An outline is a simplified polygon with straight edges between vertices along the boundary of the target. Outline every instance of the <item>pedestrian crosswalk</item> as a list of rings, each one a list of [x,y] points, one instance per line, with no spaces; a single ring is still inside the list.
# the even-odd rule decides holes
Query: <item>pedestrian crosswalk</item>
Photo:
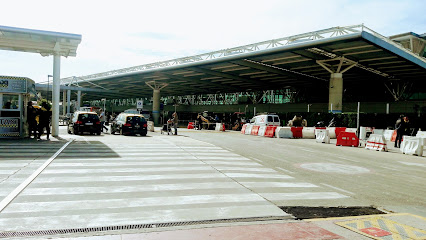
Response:
[[[96,227],[118,225],[210,220],[221,219],[269,217],[291,218],[276,205],[302,200],[331,199],[343,199],[349,197],[336,192],[331,192],[316,184],[298,181],[296,176],[291,176],[277,169],[270,168],[250,159],[229,151],[201,141],[177,136],[169,140],[159,135],[148,138],[138,138],[130,143],[109,143],[78,141],[71,144],[13,201],[0,213],[0,231],[17,231]],[[0,168],[0,174],[8,175],[11,169]]]

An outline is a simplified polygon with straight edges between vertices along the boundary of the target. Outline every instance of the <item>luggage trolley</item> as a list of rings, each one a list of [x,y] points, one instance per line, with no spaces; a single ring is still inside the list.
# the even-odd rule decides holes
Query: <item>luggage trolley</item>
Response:
[[[172,131],[173,121],[169,119],[167,122],[167,124],[164,124],[161,130],[161,134],[165,133],[166,131],[167,133],[167,135],[172,134]]]

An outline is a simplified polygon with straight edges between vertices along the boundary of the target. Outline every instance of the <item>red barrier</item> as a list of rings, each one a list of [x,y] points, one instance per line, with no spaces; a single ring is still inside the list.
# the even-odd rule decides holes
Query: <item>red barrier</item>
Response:
[[[188,129],[194,129],[194,123],[193,122],[189,122],[187,128]]]
[[[395,129],[391,137],[391,142],[395,142],[396,140],[397,132]]]
[[[245,134],[245,131],[247,126],[245,123],[242,127],[241,132],[243,134]]]
[[[335,127],[335,131],[336,139],[338,137],[341,132],[345,132],[346,128],[347,127]]]
[[[251,135],[256,135],[257,137],[258,133],[260,126],[253,126],[251,131]]]
[[[358,147],[359,145],[359,140],[355,133],[353,132],[346,132],[342,131],[338,136],[336,146],[351,146]]]
[[[278,126],[267,126],[265,132],[264,136],[267,137],[271,137],[271,138],[275,136],[275,131],[277,127]]]
[[[304,127],[291,127],[291,130],[293,134],[293,138],[302,138],[303,136],[302,132],[303,128]]]

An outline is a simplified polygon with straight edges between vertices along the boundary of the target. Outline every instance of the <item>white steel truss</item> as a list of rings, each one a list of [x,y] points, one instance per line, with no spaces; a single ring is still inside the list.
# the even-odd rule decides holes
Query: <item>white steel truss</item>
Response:
[[[377,33],[361,24],[357,25],[340,27],[334,27],[322,30],[276,39],[255,43],[237,47],[225,49],[207,53],[170,60],[147,64],[126,68],[100,73],[78,77],[78,81],[86,81],[94,79],[99,79],[129,73],[140,72],[145,70],[156,69],[172,66],[182,65],[183,64],[197,62],[229,56],[258,51],[274,48],[286,45],[290,45],[312,40],[322,39],[366,31],[383,40],[399,48],[424,61],[426,60],[413,53],[399,44]],[[68,84],[72,81],[76,81],[73,77],[61,79],[62,84]]]

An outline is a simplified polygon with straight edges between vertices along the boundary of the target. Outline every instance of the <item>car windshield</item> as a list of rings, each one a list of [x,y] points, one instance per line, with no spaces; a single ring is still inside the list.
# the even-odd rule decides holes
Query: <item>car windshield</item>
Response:
[[[86,121],[90,120],[94,121],[99,120],[98,116],[95,114],[91,114],[87,113],[85,114],[80,114],[78,118],[79,121]]]

